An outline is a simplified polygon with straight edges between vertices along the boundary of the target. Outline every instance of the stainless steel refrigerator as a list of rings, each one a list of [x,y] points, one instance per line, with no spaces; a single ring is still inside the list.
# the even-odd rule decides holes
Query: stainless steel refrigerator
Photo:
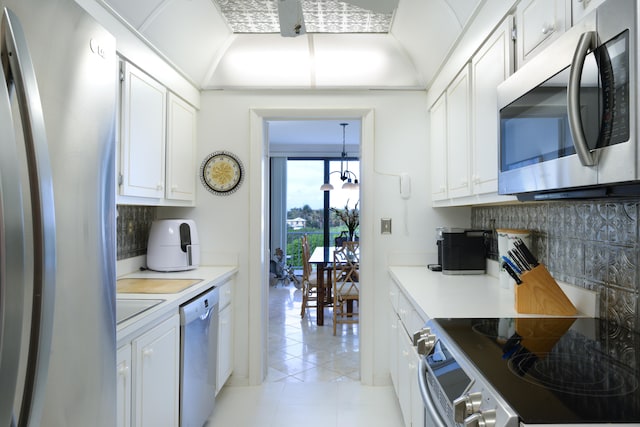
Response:
[[[116,418],[115,331],[115,182],[114,175],[117,68],[114,38],[102,28],[72,0],[0,0],[3,11],[0,45],[2,64],[0,91],[0,427],[16,426],[114,427]]]

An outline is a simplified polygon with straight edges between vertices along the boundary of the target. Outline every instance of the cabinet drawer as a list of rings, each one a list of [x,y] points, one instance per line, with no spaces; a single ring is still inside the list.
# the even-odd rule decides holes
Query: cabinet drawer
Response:
[[[219,291],[219,309],[220,311],[231,303],[232,295],[232,288],[231,283],[232,282],[228,281],[218,287]]]

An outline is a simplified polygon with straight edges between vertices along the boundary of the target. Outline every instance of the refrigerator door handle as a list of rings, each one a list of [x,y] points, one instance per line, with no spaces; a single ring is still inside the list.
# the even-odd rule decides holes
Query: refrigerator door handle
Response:
[[[7,86],[0,84],[0,128],[3,132],[0,138],[0,336],[0,426],[10,426],[12,422],[22,339],[22,329],[25,274],[25,240],[21,182],[14,126]],[[4,72],[0,66],[0,79],[4,80]]]
[[[30,190],[33,230],[33,269],[33,295],[29,344],[24,391],[18,419],[18,426],[39,425],[42,413],[52,337],[55,290],[56,256],[56,239],[55,212],[52,174],[42,107],[34,69],[22,27],[16,15],[10,10],[5,8],[2,16],[0,48],[5,77],[9,90],[15,89],[20,113],[25,143]]]

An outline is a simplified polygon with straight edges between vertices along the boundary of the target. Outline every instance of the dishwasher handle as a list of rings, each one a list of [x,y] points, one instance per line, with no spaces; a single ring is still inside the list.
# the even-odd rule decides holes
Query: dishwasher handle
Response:
[[[210,314],[219,303],[219,289],[214,287],[206,291],[186,302],[180,306],[180,322],[183,326],[199,319],[203,320],[208,318]]]

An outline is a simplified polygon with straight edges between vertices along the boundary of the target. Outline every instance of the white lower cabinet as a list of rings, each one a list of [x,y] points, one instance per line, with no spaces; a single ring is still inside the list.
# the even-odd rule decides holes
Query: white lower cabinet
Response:
[[[413,332],[419,330],[424,324],[424,320],[413,307],[409,301],[399,289],[396,283],[392,281],[390,294],[392,298],[390,318],[390,340],[392,344],[389,357],[391,377],[401,410],[405,426],[424,426],[424,411],[418,383],[418,368],[420,357],[412,342]],[[398,298],[398,303],[394,304],[393,298]]]
[[[118,349],[117,354],[117,412],[117,427],[127,427],[131,426],[131,393],[132,389],[131,370],[131,344],[127,344]]]
[[[153,427],[178,427],[179,418],[180,321],[177,313],[119,348],[117,354],[117,412],[118,426]]]
[[[135,423],[135,427],[170,427],[177,426],[179,421],[179,407],[180,327],[179,315],[177,314],[132,341],[132,351],[134,362],[134,390],[133,403]]]
[[[217,375],[216,394],[220,391],[230,376],[233,370],[234,351],[233,350],[233,315],[232,292],[231,280],[219,287],[220,296],[219,303],[218,343],[217,366]]]

